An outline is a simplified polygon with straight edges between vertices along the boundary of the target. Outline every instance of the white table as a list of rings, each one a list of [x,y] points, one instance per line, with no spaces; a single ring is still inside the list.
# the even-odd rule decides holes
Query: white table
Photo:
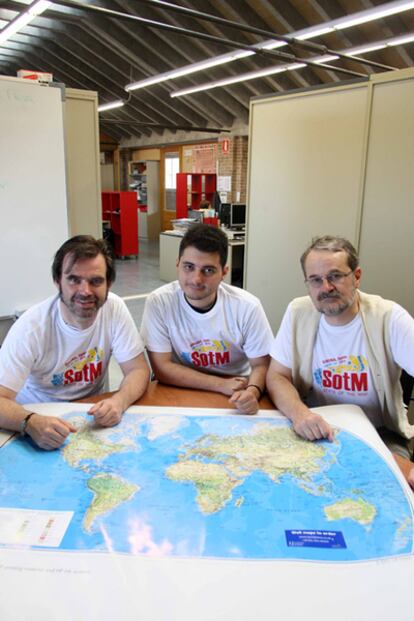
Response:
[[[253,561],[182,558],[155,558],[105,553],[61,552],[3,549],[0,558],[0,619],[9,621],[27,618],[33,621],[133,621],[253,621],[304,621],[380,621],[390,619],[413,621],[413,599],[414,556],[369,562],[344,563],[281,561]],[[360,410],[354,406],[335,406],[317,409],[328,421],[361,437],[383,456],[409,495],[409,490],[390,454],[374,429]],[[73,410],[74,404],[47,404],[34,406],[39,413],[62,413]],[[157,412],[186,414],[182,408],[157,408]],[[261,411],[264,416],[278,416],[274,411]],[[145,412],[145,406],[135,406],[132,411]],[[209,411],[191,408],[191,412],[204,414]],[[231,415],[231,411],[221,410],[220,414]]]

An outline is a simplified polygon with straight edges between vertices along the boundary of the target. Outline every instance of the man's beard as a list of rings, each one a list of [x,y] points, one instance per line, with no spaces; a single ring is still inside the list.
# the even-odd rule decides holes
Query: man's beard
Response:
[[[345,299],[339,294],[335,292],[329,293],[325,293],[323,292],[318,295],[317,301],[321,302],[326,299],[333,300],[337,300],[337,304],[332,306],[322,306],[322,304],[318,305],[318,310],[323,314],[330,316],[338,316],[351,307],[355,299],[356,289],[354,289],[351,294],[351,296]]]
[[[75,294],[68,299],[63,296],[61,288],[59,292],[60,299],[64,305],[68,308],[69,311],[78,317],[87,319],[92,317],[96,315],[97,311],[101,308],[106,301],[108,295],[108,291],[103,301],[95,295],[84,296],[79,294]],[[76,302],[92,302],[94,304],[86,308],[81,308],[83,307],[77,305]]]

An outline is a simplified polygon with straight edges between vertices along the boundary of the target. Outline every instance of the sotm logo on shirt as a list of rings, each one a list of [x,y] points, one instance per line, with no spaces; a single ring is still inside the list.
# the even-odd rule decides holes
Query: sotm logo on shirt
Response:
[[[102,367],[103,349],[94,348],[73,357],[64,364],[66,370],[61,373],[54,374],[52,378],[51,383],[56,386],[82,382],[83,383],[91,383],[101,376],[103,371]]]
[[[362,393],[368,391],[368,363],[365,357],[361,356],[354,356],[353,355],[327,359],[322,361],[322,365],[314,373],[314,378],[316,383],[322,390],[331,392],[336,391],[341,391]]]
[[[181,355],[185,362],[196,367],[202,367],[226,365],[230,363],[230,343],[223,340],[202,339],[190,344],[191,352],[182,352]]]

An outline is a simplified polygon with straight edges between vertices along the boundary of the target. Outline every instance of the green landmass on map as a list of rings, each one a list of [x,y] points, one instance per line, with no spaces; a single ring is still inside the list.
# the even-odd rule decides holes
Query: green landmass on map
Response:
[[[274,482],[278,482],[281,476],[288,473],[305,482],[310,480],[312,476],[320,470],[320,461],[327,454],[323,445],[306,441],[300,438],[289,428],[278,428],[266,423],[258,423],[251,434],[222,437],[212,434],[202,436],[193,448],[186,450],[177,463],[167,468],[166,474],[171,480],[195,484],[197,491],[196,501],[201,512],[209,514],[219,511],[231,499],[234,489],[255,471],[262,471]],[[214,460],[215,463],[205,463],[205,459]]]
[[[62,450],[63,457],[71,467],[78,468],[83,460],[92,460],[98,463],[110,455],[132,449],[129,444],[117,443],[108,442],[98,438],[96,434],[89,428],[85,427],[76,433],[72,434],[68,443]]]
[[[138,485],[130,483],[122,478],[112,474],[105,474],[101,473],[91,478],[87,482],[87,486],[94,494],[93,499],[84,516],[83,526],[86,532],[90,531],[96,518],[116,508],[122,503],[131,499],[140,488]]]
[[[324,510],[327,520],[351,519],[362,525],[367,525],[371,524],[375,517],[377,512],[375,506],[361,498],[356,499],[346,498],[324,508]]]

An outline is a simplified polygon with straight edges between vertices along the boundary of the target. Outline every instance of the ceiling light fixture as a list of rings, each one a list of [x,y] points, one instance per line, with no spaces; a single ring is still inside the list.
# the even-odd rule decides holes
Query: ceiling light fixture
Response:
[[[286,35],[288,37],[305,41],[335,31],[340,30],[406,11],[414,8],[414,0],[398,0],[364,10],[349,16],[306,28]],[[124,88],[128,91],[145,87],[194,73],[212,67],[220,65],[253,55],[253,51],[237,50],[207,60],[187,65],[178,69],[167,72],[130,84]],[[273,50],[288,45],[285,41],[271,39],[260,43],[254,46],[259,50]],[[354,49],[361,53],[381,48],[375,48],[371,45]],[[184,89],[171,94],[172,98],[180,95],[177,93],[189,94],[189,89]],[[213,88],[220,84],[222,80],[211,82]],[[318,63],[328,62],[328,60],[319,58]],[[351,50],[347,50],[343,53],[351,56]],[[331,56],[330,61],[338,57]],[[207,90],[193,87],[198,90],[190,91]]]
[[[116,100],[116,101],[98,106],[98,112],[102,112],[107,111],[113,109],[119,108],[125,105],[125,101],[121,100]]]
[[[184,67],[159,74],[155,76],[131,83],[125,86],[125,91],[131,91],[169,80],[184,76],[192,73],[210,68],[239,59],[247,57],[256,54],[252,51],[244,50],[236,50],[230,53],[219,56],[188,65]]]
[[[414,34],[410,32],[410,34],[405,35],[394,38],[393,39],[389,41],[387,45],[391,47],[392,46],[402,45],[407,43],[414,42]]]
[[[276,66],[269,68],[251,72],[230,78],[202,84],[196,86],[178,90],[171,93],[170,97],[174,98],[207,90],[221,86],[242,82],[257,78],[270,76],[282,72],[295,70],[307,66],[303,63],[290,63]],[[350,48],[340,52],[350,57],[361,53],[372,51],[406,43],[414,42],[414,32],[403,36],[394,37],[390,39],[376,42],[369,45]],[[308,58],[314,63],[324,64],[334,60],[338,60],[340,57],[333,55],[323,55]],[[335,70],[334,65],[330,69]]]
[[[32,3],[26,11],[20,14],[0,30],[0,44],[4,42],[14,34],[24,27],[36,17],[45,11],[51,4],[51,2],[47,0],[39,0],[36,2]]]
[[[414,1],[412,0],[407,1],[403,0],[380,5],[374,8],[365,10],[345,18],[340,18],[335,21],[334,29],[340,30],[372,21],[377,19],[381,19],[389,16],[409,10],[414,8]]]

